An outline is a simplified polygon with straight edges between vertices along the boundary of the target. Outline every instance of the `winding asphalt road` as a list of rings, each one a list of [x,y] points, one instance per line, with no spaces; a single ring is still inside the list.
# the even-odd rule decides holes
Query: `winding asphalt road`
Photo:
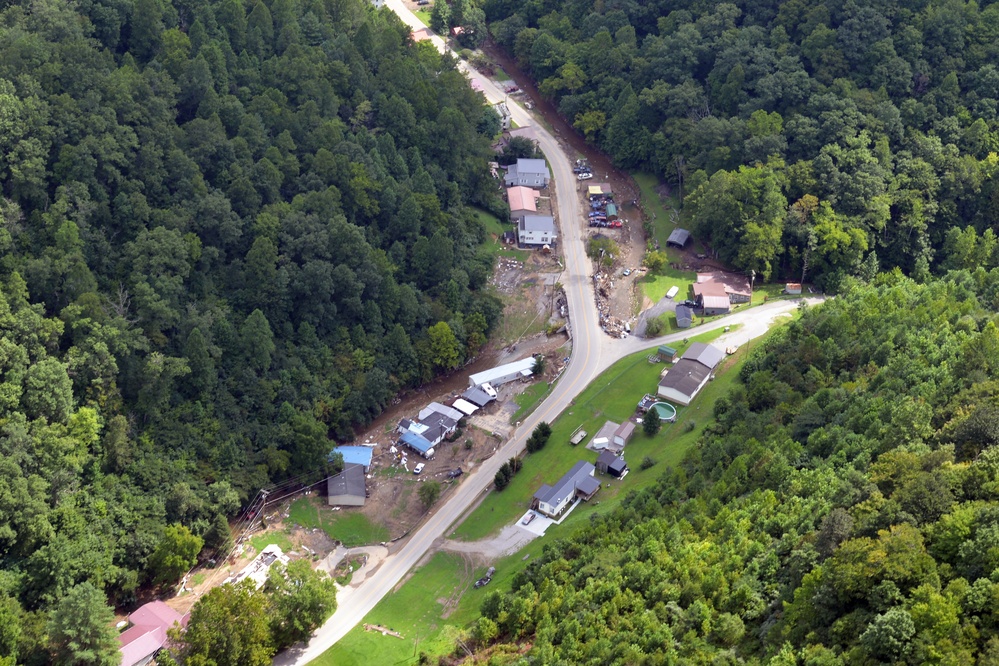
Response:
[[[567,295],[572,337],[572,355],[566,370],[547,398],[521,424],[497,453],[478,466],[433,512],[396,553],[391,555],[359,586],[342,589],[338,594],[338,608],[332,617],[316,631],[308,645],[292,649],[277,656],[274,664],[299,666],[313,660],[332,646],[363,619],[381,599],[395,588],[407,573],[448,530],[489,486],[502,463],[524,449],[527,438],[539,421],[552,422],[598,374],[624,356],[662,343],[682,340],[688,332],[664,336],[654,340],[630,338],[622,340],[609,338],[601,329],[590,282],[590,264],[585,254],[580,201],[571,162],[558,141],[517,103],[507,100],[508,108],[518,126],[533,125],[542,149],[551,167],[555,183],[565,268],[561,282]],[[776,301],[697,327],[698,333],[729,325],[743,324],[739,334],[750,337],[765,332],[774,317],[796,309],[797,302]],[[490,80],[461,63],[461,67],[470,78],[478,79],[487,98],[492,102],[506,100],[507,95]],[[416,31],[425,28],[400,0],[386,0],[385,4]],[[447,47],[439,37],[433,37],[433,43],[442,51]]]

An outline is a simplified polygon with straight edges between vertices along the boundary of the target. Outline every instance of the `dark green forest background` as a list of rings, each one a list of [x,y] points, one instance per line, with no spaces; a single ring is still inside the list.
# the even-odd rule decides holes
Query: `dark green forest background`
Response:
[[[539,89],[580,132],[624,168],[649,171],[673,184],[674,193],[682,196],[694,230],[725,261],[742,271],[754,270],[765,279],[811,280],[832,291],[844,275],[857,273],[864,264],[923,276],[932,270],[999,265],[993,228],[999,217],[999,3],[952,0],[810,0],[717,2],[698,0],[482,0],[493,37],[537,81]]]
[[[499,121],[449,59],[414,43],[398,18],[361,0],[186,1],[134,0],[4,2],[0,14],[0,508],[0,658],[16,654],[23,663],[49,663],[47,613],[80,584],[89,583],[127,607],[145,584],[176,581],[169,550],[203,542],[206,556],[229,539],[224,519],[263,486],[289,478],[320,478],[333,437],[343,439],[377,415],[397,392],[454,368],[479,350],[501,311],[501,303],[485,291],[492,260],[479,250],[486,233],[467,205],[501,206],[486,164]]]
[[[477,648],[477,664],[659,664],[825,666],[892,664],[999,665],[999,381],[999,269],[956,272],[922,286],[897,272],[881,274],[871,286],[845,279],[843,293],[775,332],[743,365],[736,389],[716,402],[706,433],[680,466],[664,474],[655,485],[628,496],[619,510],[593,515],[590,524],[551,544],[514,579],[512,592],[491,591],[469,636]]]

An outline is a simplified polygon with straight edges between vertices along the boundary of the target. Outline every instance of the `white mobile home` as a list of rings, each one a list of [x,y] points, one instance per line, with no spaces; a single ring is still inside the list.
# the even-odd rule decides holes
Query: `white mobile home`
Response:
[[[536,361],[532,356],[522,360],[510,363],[471,375],[469,379],[469,387],[476,387],[485,384],[500,385],[518,379],[529,377],[533,374],[533,368]]]

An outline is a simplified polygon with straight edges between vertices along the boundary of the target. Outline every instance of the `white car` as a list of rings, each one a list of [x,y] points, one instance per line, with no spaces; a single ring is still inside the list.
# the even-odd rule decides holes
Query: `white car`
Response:
[[[583,172],[585,173],[579,173],[577,176],[577,180],[581,181],[591,179],[593,178],[593,174],[588,172]]]
[[[415,475],[419,475],[423,470],[425,466],[425,463],[420,463],[415,466],[413,472]]]

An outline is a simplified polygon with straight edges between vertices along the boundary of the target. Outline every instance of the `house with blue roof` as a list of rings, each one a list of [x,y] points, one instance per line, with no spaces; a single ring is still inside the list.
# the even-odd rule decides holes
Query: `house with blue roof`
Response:
[[[433,456],[434,452],[433,444],[427,439],[418,433],[411,431],[406,431],[400,436],[399,443],[418,453],[425,458],[429,459]]]
[[[373,455],[373,448],[362,446],[338,446],[331,451],[330,456],[338,452],[343,458],[344,467],[351,464],[361,465],[366,474],[369,470]]]

